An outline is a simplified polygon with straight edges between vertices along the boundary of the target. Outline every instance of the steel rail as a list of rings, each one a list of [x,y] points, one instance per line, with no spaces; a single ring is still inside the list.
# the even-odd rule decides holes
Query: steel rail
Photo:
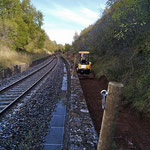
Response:
[[[52,63],[54,59],[53,57],[50,61],[39,68],[28,74],[22,78],[5,87],[1,89],[0,90],[0,94],[5,91],[14,86],[20,82],[24,80],[32,75],[36,73],[42,69],[47,66],[51,63]]]
[[[5,107],[1,110],[0,111],[0,116],[1,116],[11,107],[15,104],[17,103],[15,102],[17,102],[24,97],[27,93],[31,91],[31,89],[32,89],[42,80],[52,71],[56,68],[56,66],[58,63],[58,57],[56,60],[56,63],[44,74],[34,83],[20,95],[11,102]]]

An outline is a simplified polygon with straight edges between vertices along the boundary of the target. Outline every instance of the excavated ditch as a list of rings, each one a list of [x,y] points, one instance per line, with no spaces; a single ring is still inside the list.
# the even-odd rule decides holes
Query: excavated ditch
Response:
[[[117,121],[117,126],[115,135],[114,139],[118,149],[125,150],[150,150],[150,121],[147,117],[142,117],[129,106],[127,106],[122,100],[122,103],[120,107],[119,115]],[[88,108],[93,120],[95,128],[98,134],[100,130],[102,121],[103,111],[101,107],[101,100],[100,91],[104,89],[107,89],[108,82],[106,78],[107,77],[102,76],[99,80],[91,79],[84,79],[80,80],[81,85],[88,107]]]

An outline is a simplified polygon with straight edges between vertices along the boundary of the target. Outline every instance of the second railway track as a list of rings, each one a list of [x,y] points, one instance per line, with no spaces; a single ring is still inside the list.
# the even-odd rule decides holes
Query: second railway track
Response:
[[[55,68],[58,62],[59,58],[54,58],[52,57],[49,61],[49,62],[45,64],[41,67],[30,73],[24,77],[16,81],[12,84],[8,86],[1,89],[0,92],[0,115],[1,115],[9,108],[15,103],[21,99],[26,95],[27,95],[29,91],[33,88],[42,80]]]

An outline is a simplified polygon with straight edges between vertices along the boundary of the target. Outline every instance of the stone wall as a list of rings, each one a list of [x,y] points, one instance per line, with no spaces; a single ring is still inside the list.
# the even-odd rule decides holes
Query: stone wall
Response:
[[[0,70],[0,80],[4,79],[5,78],[9,77],[13,75],[15,75],[24,71],[31,67],[32,67],[42,62],[51,56],[46,56],[46,57],[33,61],[32,62],[28,64],[24,63],[20,65],[15,65],[2,70],[1,72]]]

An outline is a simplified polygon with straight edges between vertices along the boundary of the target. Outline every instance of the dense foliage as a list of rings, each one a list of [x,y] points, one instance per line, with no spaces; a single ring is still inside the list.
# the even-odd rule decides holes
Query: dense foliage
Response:
[[[33,5],[32,7],[30,0],[21,0],[23,1],[17,0],[0,0],[0,44],[2,44],[18,50],[27,50],[31,52],[35,49],[47,48],[47,49],[52,51],[55,50],[55,44],[51,41],[49,39],[45,32],[41,27],[43,23],[43,16],[41,12],[36,10],[36,9]]]
[[[106,75],[109,80],[113,80],[123,82],[125,86],[124,91],[124,95],[128,102],[132,104],[136,109],[143,113],[150,114],[150,86],[149,88],[150,80],[150,0],[108,0],[106,9],[103,13],[102,18],[97,21],[94,25],[90,26],[81,32],[81,34],[77,40],[73,44],[72,48],[76,51],[85,49],[91,51],[92,56],[94,65],[93,68],[97,77],[99,77],[102,75]]]

